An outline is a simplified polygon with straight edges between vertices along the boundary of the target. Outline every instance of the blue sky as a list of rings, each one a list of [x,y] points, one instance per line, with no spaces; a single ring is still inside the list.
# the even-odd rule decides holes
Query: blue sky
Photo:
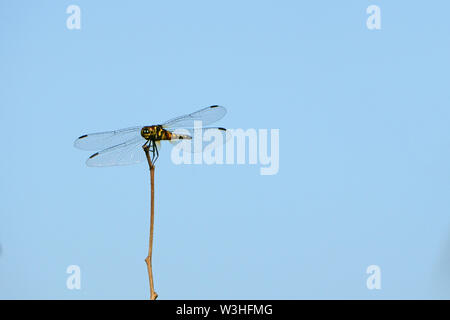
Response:
[[[0,133],[2,144],[0,191],[0,299],[145,299],[149,296],[147,272],[144,260],[147,253],[149,222],[149,181],[147,165],[88,169],[84,162],[89,154],[73,148],[73,140],[81,134],[160,122],[216,103],[225,106],[229,112],[219,125],[229,128],[280,129],[280,167],[277,175],[261,176],[256,165],[174,165],[170,160],[170,147],[164,147],[156,168],[156,208],[153,264],[156,290],[161,299],[311,299],[315,298],[334,299],[450,298],[450,122],[448,15],[450,4],[446,1],[274,1],[131,1],[0,1]],[[66,29],[66,8],[73,3],[81,8],[81,30]],[[382,30],[368,30],[366,8],[373,3],[381,8]],[[366,289],[366,267],[377,264],[381,269],[381,290]],[[81,269],[81,290],[66,289],[67,266],[78,265]]]

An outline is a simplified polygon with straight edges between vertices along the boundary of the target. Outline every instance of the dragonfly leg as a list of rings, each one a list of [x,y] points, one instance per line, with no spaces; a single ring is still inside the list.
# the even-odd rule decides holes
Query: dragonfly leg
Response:
[[[156,144],[156,142],[154,142],[154,149],[156,153],[156,157],[154,161],[156,161],[159,157],[159,153],[158,148]]]
[[[151,143],[151,147],[150,151],[152,152],[152,163],[155,163],[159,156],[159,154],[156,144],[156,142],[152,140]]]
[[[147,140],[142,147],[143,148],[145,152],[150,152],[152,153],[151,160],[150,160],[153,165],[159,157],[159,153],[158,149],[154,140]]]
[[[144,150],[149,148],[148,144],[149,142],[149,140],[147,140],[142,147]]]

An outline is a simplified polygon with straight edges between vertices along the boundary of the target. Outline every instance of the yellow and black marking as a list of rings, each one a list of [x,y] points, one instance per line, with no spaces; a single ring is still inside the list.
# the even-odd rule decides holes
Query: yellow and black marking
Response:
[[[141,129],[141,135],[144,139],[149,140],[159,141],[160,140],[171,140],[172,138],[172,133],[166,130],[160,125],[155,125],[153,126],[146,126]]]
[[[152,126],[146,126],[141,129],[141,136],[145,139],[149,141],[173,140],[192,139],[192,137],[188,135],[184,135],[173,133],[165,129],[160,125],[156,125]]]

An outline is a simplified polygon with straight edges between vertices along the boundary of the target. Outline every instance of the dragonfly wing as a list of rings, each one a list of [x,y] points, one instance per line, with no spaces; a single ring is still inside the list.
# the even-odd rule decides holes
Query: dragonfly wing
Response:
[[[100,150],[115,146],[123,143],[135,138],[140,137],[141,126],[138,126],[119,130],[104,132],[95,133],[83,135],[76,139],[74,143],[74,147],[84,150],[88,150],[92,151],[96,150]]]
[[[221,106],[216,105],[207,107],[195,112],[185,115],[177,117],[168,121],[161,126],[168,129],[183,128],[181,127],[188,128],[194,128],[194,121],[202,121],[202,126],[208,125],[224,117],[226,113],[226,109]]]
[[[147,159],[144,151],[142,147],[146,141],[143,137],[136,137],[135,138],[112,147],[105,149],[94,154],[89,157],[86,162],[87,166],[94,167],[114,166],[121,165],[126,165],[138,163],[142,162]]]
[[[225,128],[217,127],[207,127],[209,128],[193,129],[182,128],[172,131],[173,137],[170,142],[176,146],[188,152],[195,153],[207,151],[210,151],[217,148],[223,148],[223,146],[230,137]],[[180,139],[176,138],[180,135]]]

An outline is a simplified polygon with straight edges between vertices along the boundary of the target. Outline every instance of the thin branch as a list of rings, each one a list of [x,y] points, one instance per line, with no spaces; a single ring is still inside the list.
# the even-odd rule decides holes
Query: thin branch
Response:
[[[145,260],[147,265],[149,279],[150,289],[150,300],[155,300],[158,296],[154,289],[153,275],[152,270],[152,255],[153,237],[154,215],[154,177],[155,167],[150,156],[149,151],[149,147],[146,143],[143,148],[146,155],[150,171],[151,192],[151,208],[150,229],[149,248],[148,255]]]

